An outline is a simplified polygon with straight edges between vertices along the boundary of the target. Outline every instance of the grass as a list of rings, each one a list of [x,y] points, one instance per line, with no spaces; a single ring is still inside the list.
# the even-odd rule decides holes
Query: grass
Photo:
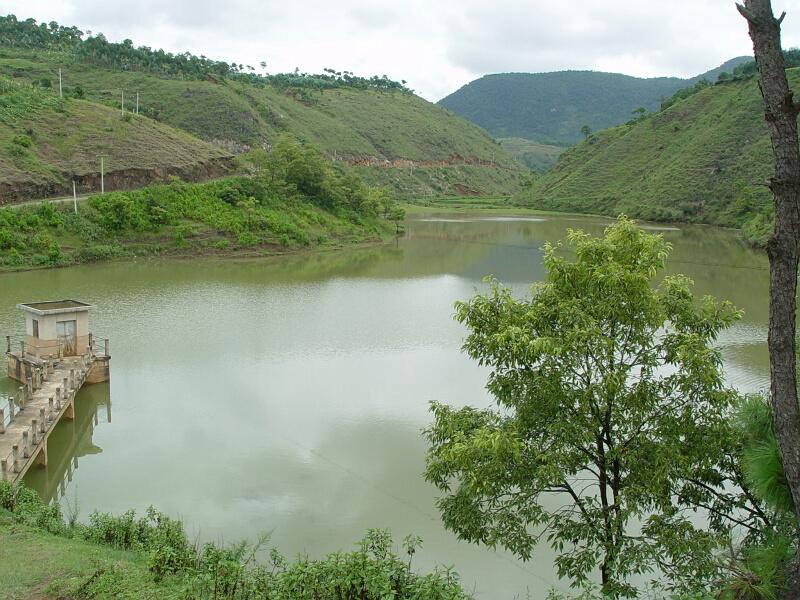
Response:
[[[596,133],[563,154],[555,167],[531,183],[530,188],[514,196],[514,202],[537,209],[594,213],[615,216],[621,213],[648,220],[700,223],[741,228],[748,240],[762,246],[768,235],[772,219],[771,195],[766,184],[772,172],[770,143],[763,117],[762,103],[755,79],[711,86],[666,109],[635,122]],[[800,90],[800,69],[787,70],[791,86]]]
[[[86,524],[78,522],[75,514],[66,522],[58,505],[44,503],[35,492],[23,486],[0,481],[0,578],[4,598],[17,599],[52,597],[61,599],[146,598],[254,600],[258,598],[303,598],[321,600],[395,598],[399,600],[425,598],[465,600],[470,597],[460,588],[458,575],[450,569],[438,568],[429,574],[416,574],[410,562],[423,540],[410,534],[402,541],[403,557],[387,530],[369,529],[354,550],[335,552],[319,560],[300,555],[290,562],[275,547],[264,553],[269,536],[261,535],[252,543],[245,541],[230,545],[190,543],[181,522],[150,507],[141,517],[132,510],[116,515],[93,511]]]
[[[83,540],[57,536],[37,528],[15,522],[8,512],[0,510],[0,580],[2,584],[2,597],[11,600],[37,600],[44,597],[73,598],[100,598],[109,597],[134,600],[143,599],[185,599],[180,582],[168,578],[156,583],[148,569],[145,558],[132,552],[100,546]]]
[[[169,173],[190,177],[207,172],[214,172],[214,164],[221,170],[230,153],[175,129],[143,117],[130,116],[123,119],[121,113],[104,105],[68,98],[61,100],[51,91],[35,89],[26,84],[0,77],[0,189],[5,198],[39,197],[71,192],[71,179],[77,179],[79,193],[99,186],[100,157],[104,156],[104,168],[109,188],[113,182],[122,187],[141,185]]]
[[[288,90],[236,81],[194,81],[166,78],[147,73],[115,71],[78,63],[63,55],[41,51],[0,48],[0,74],[30,82],[53,76],[62,66],[68,95],[79,86],[86,99],[117,109],[124,89],[127,99],[139,94],[141,114],[231,151],[239,152],[271,143],[282,133],[288,133],[317,145],[329,158],[356,165],[370,163],[359,170],[368,181],[376,185],[390,184],[405,197],[428,192],[453,194],[457,193],[506,194],[517,190],[526,170],[480,128],[431,103],[410,93],[351,89],[314,90],[301,100]]]

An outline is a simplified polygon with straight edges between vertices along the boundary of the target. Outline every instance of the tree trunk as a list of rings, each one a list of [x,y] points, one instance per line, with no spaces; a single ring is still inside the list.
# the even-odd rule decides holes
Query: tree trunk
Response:
[[[768,345],[770,358],[771,397],[773,424],[785,473],[795,505],[797,518],[800,524],[800,412],[797,400],[795,338],[796,322],[796,296],[800,234],[800,151],[798,147],[797,108],[786,78],[780,40],[780,25],[784,15],[777,19],[773,15],[770,0],[744,0],[744,6],[737,4],[740,13],[747,19],[759,74],[759,85],[765,105],[765,117],[772,143],[774,158],[774,175],[770,182],[775,208],[775,226],[767,247],[770,264],[770,292]],[[796,558],[788,578],[789,584],[784,598],[800,599],[800,557]]]

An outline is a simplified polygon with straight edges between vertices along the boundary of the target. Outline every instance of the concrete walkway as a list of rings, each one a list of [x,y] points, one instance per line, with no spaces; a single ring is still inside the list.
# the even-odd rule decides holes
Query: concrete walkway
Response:
[[[32,369],[32,379],[21,387],[16,399],[9,399],[9,405],[3,408],[0,417],[0,479],[16,482],[22,479],[30,467],[35,464],[47,465],[47,438],[62,417],[69,419],[74,418],[74,402],[76,393],[84,383],[95,359],[90,355],[79,357],[66,357],[53,362],[41,362]]]

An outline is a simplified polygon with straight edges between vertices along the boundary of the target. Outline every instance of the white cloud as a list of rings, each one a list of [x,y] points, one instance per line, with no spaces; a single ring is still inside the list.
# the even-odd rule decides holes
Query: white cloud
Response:
[[[135,43],[177,52],[185,50],[230,62],[256,65],[265,59],[271,72],[294,70],[319,71],[325,67],[351,70],[363,75],[386,74],[394,79],[404,79],[424,97],[435,101],[475,78],[493,72],[581,69],[610,70],[640,76],[691,76],[751,50],[745,22],[736,11],[732,0],[560,0],[513,1],[457,0],[337,0],[297,0],[289,3],[272,0],[141,0],[135,3],[106,0],[5,0],[4,10],[21,18],[55,21],[106,34],[110,40],[132,39]],[[784,23],[784,46],[800,45],[800,0],[775,0],[775,10],[789,13]]]

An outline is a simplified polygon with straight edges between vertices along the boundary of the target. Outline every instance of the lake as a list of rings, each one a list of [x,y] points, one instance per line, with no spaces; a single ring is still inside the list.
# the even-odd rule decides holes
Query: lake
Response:
[[[511,216],[438,214],[410,216],[405,238],[384,246],[266,259],[149,260],[0,275],[0,334],[22,333],[21,302],[72,297],[98,305],[90,318],[95,336],[111,338],[111,383],[87,387],[78,395],[76,420],[59,424],[49,443],[50,466],[30,473],[25,480],[45,497],[78,504],[83,520],[93,509],[114,512],[151,505],[183,519],[190,537],[231,542],[266,531],[285,556],[306,553],[313,556],[351,547],[369,527],[389,527],[398,542],[408,533],[419,534],[425,541],[413,564],[426,571],[435,564],[455,565],[467,588],[482,598],[523,598],[527,588],[536,597],[559,582],[552,567],[553,554],[543,545],[526,564],[505,553],[460,542],[442,527],[434,504],[436,491],[421,478],[426,445],[420,431],[429,423],[428,401],[485,406],[493,402],[484,389],[487,373],[459,351],[466,330],[453,320],[453,303],[485,288],[482,279],[490,273],[522,295],[543,274],[541,245],[562,238],[570,226],[600,234],[608,220],[565,216]],[[719,338],[729,381],[745,392],[768,387],[767,326],[768,263],[765,255],[747,248],[734,232],[711,228],[646,226],[660,232],[675,246],[667,271],[684,273],[696,281],[695,292],[730,300],[746,312],[743,319]],[[0,393],[12,385],[0,377]]]

